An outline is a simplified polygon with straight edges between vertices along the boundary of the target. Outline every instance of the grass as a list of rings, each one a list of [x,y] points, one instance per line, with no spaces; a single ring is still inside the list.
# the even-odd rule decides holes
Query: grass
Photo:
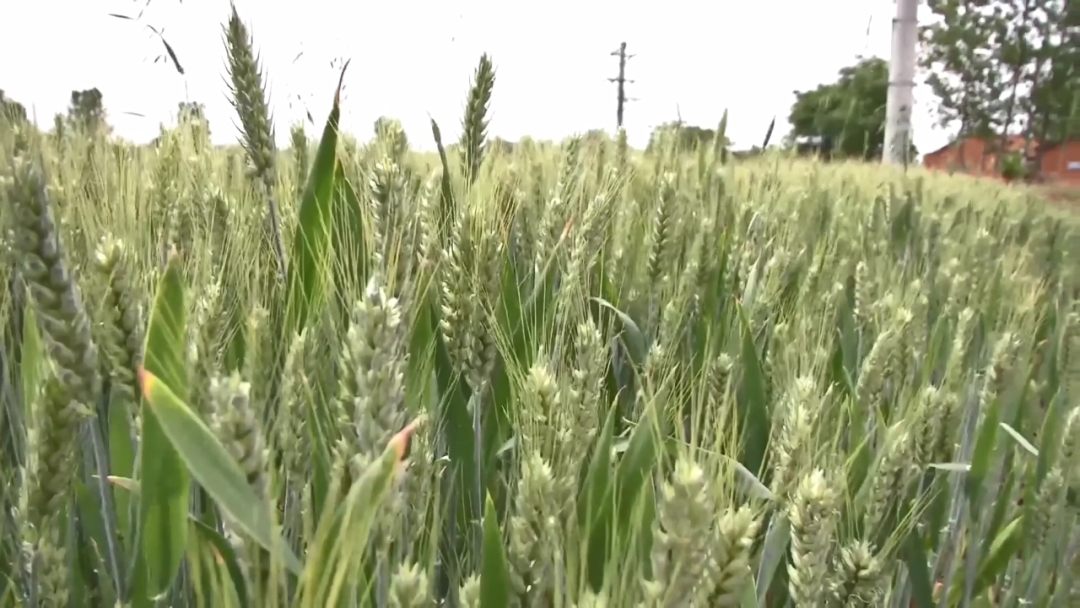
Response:
[[[390,123],[364,146],[337,135],[337,99],[317,142],[295,129],[289,151],[267,149],[273,131],[247,33],[234,13],[226,41],[244,151],[216,151],[195,119],[168,131],[156,149],[117,145],[97,133],[41,134],[24,124],[0,130],[3,297],[0,301],[0,489],[0,606],[590,607],[1063,606],[1075,601],[1077,443],[1080,417],[1073,405],[1080,373],[1074,221],[999,185],[856,164],[819,164],[771,155],[733,165],[718,148],[678,153],[673,139],[646,156],[629,152],[624,140],[486,151],[485,119],[495,80],[492,64],[482,57],[468,93],[461,145],[447,151],[434,122],[435,163],[409,152],[400,129]]]
[[[1036,190],[1042,198],[1059,205],[1074,212],[1078,208],[1080,208],[1080,185],[1063,184],[1050,184],[1039,186]]]

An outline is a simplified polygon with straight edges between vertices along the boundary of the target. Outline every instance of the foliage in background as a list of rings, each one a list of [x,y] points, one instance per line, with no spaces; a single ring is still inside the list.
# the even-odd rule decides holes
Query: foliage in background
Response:
[[[938,98],[938,114],[941,125],[958,128],[962,135],[1004,139],[1006,134],[1017,132],[1037,141],[1059,142],[1080,134],[1080,5],[1064,0],[932,0],[926,4],[930,14],[921,29],[922,65],[928,72],[927,83]]]
[[[1001,176],[1008,181],[1018,180],[1024,177],[1026,172],[1023,157],[1018,153],[1014,152],[1007,155],[1002,161]]]
[[[827,156],[868,160],[880,158],[883,149],[888,88],[888,64],[886,60],[874,57],[859,60],[857,64],[840,70],[837,82],[820,85],[809,91],[795,92],[796,100],[791,109],[788,119],[791,125],[790,137],[808,139],[821,142],[820,147]],[[918,155],[912,144],[912,158]]]
[[[71,92],[67,118],[69,126],[76,129],[95,134],[99,129],[108,129],[108,125],[101,92],[96,87],[86,90],[77,90]]]
[[[5,95],[3,90],[0,90],[0,111],[9,122],[21,122],[27,120],[27,115],[25,107],[19,102],[9,98]]]
[[[657,126],[651,134],[647,148],[647,152],[658,152],[657,147],[660,141],[669,136],[677,139],[677,149],[681,152],[692,152],[700,146],[712,147],[716,138],[716,130],[690,125],[686,125],[679,121],[674,121]],[[730,141],[725,140],[719,144],[726,147],[730,145]]]

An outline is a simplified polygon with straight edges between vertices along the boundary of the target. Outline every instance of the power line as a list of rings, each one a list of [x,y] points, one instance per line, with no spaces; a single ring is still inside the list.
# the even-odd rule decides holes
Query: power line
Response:
[[[617,127],[621,129],[623,124],[624,114],[624,107],[626,102],[636,100],[635,98],[627,98],[625,92],[625,84],[635,82],[625,78],[625,70],[627,60],[635,56],[626,54],[627,42],[622,42],[618,50],[611,52],[611,55],[619,57],[619,69],[617,78],[608,78],[609,82],[617,82]]]

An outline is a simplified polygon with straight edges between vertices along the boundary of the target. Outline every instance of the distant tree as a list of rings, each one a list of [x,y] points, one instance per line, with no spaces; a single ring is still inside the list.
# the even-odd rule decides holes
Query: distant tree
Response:
[[[26,109],[22,104],[6,96],[3,90],[0,88],[0,113],[2,113],[2,117],[14,123],[25,121],[27,117]]]
[[[102,93],[96,88],[72,91],[68,111],[68,118],[70,123],[77,128],[91,132],[95,132],[101,129],[108,131]]]
[[[938,98],[938,114],[942,126],[958,125],[961,137],[980,136],[994,143],[985,150],[990,154],[1002,147],[1010,134],[1024,133],[1027,147],[1022,156],[1028,155],[1032,141],[1059,141],[1080,134],[1079,106],[1080,88],[1080,4],[1067,0],[928,0],[931,17],[921,31],[922,67],[928,71],[927,83]],[[1010,159],[1007,154],[996,154],[1000,164]]]
[[[304,122],[298,122],[293,124],[290,130],[290,147],[295,166],[296,183],[295,188],[295,195],[298,201],[302,198],[310,167],[310,148],[311,144],[305,131]]]
[[[799,137],[791,138],[787,146],[800,156],[812,156],[819,155],[823,157],[828,158],[832,156],[833,148],[833,143],[831,138],[827,136],[822,136],[818,137]]]
[[[1000,132],[999,110],[1002,106],[1001,99],[1007,84],[997,68],[998,61],[994,50],[1000,46],[1000,36],[1005,23],[999,13],[984,0],[930,0],[927,6],[933,18],[920,29],[921,51],[920,63],[927,72],[927,84],[938,100],[937,107],[938,123],[944,127],[956,125],[963,136],[991,138]]]
[[[58,113],[54,115],[54,120],[53,137],[57,142],[61,142],[64,138],[67,128],[66,118],[64,114]]]
[[[1024,75],[1031,91],[1026,100],[1027,133],[1041,141],[1058,142],[1071,138],[1080,137],[1080,3],[1063,0],[1039,0],[1043,11],[1043,18],[1035,20],[1037,47],[1032,50],[1029,71]]]
[[[205,107],[202,103],[196,102],[178,102],[178,118],[180,122],[184,122],[194,120],[205,120]]]
[[[205,107],[202,103],[196,102],[179,102],[178,107],[177,121],[179,127],[189,129],[197,142],[206,149],[210,146],[210,141],[211,133],[208,121],[205,115]]]
[[[610,137],[606,131],[602,129],[591,129],[582,134],[582,140],[586,142],[595,143],[605,143],[610,141]]]
[[[880,157],[883,148],[888,86],[888,63],[880,57],[862,58],[854,65],[841,69],[836,82],[820,85],[811,91],[795,91],[796,99],[788,118],[791,125],[791,141],[810,142],[811,147],[838,157],[870,159]]]
[[[516,142],[509,141],[499,137],[493,137],[488,144],[488,149],[492,154],[505,155],[509,155],[513,154],[517,146]]]
[[[1019,152],[1011,152],[1003,156],[1000,166],[1000,171],[1001,175],[1005,180],[1010,182],[1025,177],[1025,169],[1023,157]]]
[[[673,121],[659,125],[653,129],[647,149],[647,153],[654,151],[658,145],[672,137],[677,137],[676,147],[681,151],[691,151],[696,149],[700,146],[712,146],[716,136],[716,130],[685,124],[680,121]],[[731,142],[724,142],[725,147]]]
[[[755,145],[750,148],[743,150],[734,150],[730,153],[734,158],[742,160],[756,157],[762,155],[763,151],[760,146]]]
[[[403,158],[408,149],[408,140],[404,130],[403,126],[399,120],[390,118],[384,116],[378,118],[374,123],[374,134],[377,142],[381,143],[388,148],[386,150],[399,160]]]
[[[404,130],[399,120],[383,116],[381,116],[375,120],[373,126],[373,132],[376,137],[385,137]]]
[[[521,152],[525,156],[530,157],[540,151],[541,147],[538,142],[531,137],[526,135],[518,140],[515,145],[515,151]]]

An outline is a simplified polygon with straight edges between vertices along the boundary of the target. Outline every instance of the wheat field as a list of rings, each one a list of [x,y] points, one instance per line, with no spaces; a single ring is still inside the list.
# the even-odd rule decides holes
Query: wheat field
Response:
[[[863,164],[824,164],[776,154],[735,162],[721,145],[681,151],[675,136],[646,155],[629,149],[623,132],[613,140],[573,138],[562,145],[486,146],[486,116],[496,77],[483,56],[468,88],[462,141],[446,147],[433,121],[434,159],[411,152],[398,125],[387,122],[366,145],[339,133],[337,97],[321,134],[294,129],[291,149],[275,150],[263,81],[246,29],[236,12],[226,28],[229,75],[244,147],[215,149],[197,116],[163,132],[157,146],[122,145],[99,133],[44,134],[24,122],[0,127],[0,273],[0,607],[565,608],[1058,607],[1080,605],[1077,511],[1080,365],[1076,222],[1014,188]]]

